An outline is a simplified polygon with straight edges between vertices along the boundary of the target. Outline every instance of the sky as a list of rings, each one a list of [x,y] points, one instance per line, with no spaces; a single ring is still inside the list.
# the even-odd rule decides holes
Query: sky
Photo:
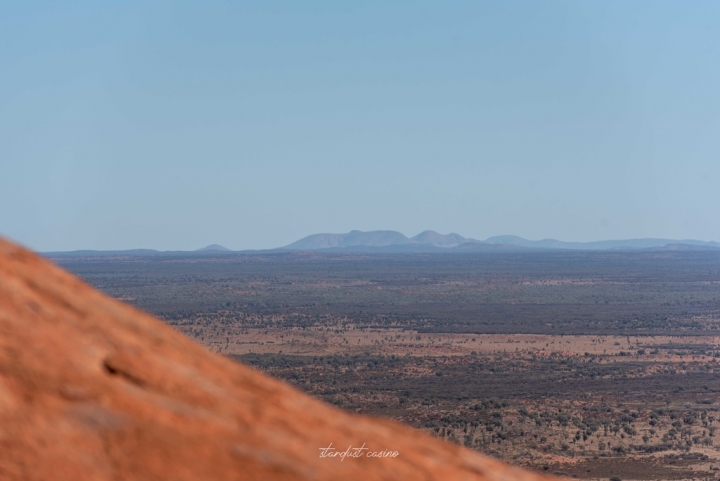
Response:
[[[189,251],[215,242],[232,249],[276,248],[313,233],[389,229],[411,236],[427,229],[481,239],[504,234],[575,241],[653,237],[720,241],[720,1],[607,1],[272,1],[252,2],[193,1],[175,2],[0,2],[0,234],[39,251],[146,248]]]

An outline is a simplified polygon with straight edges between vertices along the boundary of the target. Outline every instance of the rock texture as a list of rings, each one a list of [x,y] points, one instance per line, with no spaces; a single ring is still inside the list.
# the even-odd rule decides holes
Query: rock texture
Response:
[[[540,476],[512,468],[465,449],[435,439],[392,422],[347,414],[313,399],[280,382],[204,349],[154,318],[103,295],[51,263],[0,238],[0,480],[353,480],[541,480]],[[400,452],[398,458],[319,458],[320,448],[330,445],[340,448],[364,445],[374,451],[388,449]]]

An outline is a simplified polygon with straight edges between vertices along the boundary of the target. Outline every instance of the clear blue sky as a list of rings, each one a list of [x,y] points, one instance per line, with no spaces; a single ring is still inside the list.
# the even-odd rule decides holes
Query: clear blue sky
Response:
[[[720,239],[720,1],[650,1],[322,2],[0,2],[0,233],[39,250],[151,248],[192,250],[214,242],[235,249],[277,247],[312,233],[393,228],[411,236],[427,228],[479,238],[502,234],[578,241],[638,237]]]

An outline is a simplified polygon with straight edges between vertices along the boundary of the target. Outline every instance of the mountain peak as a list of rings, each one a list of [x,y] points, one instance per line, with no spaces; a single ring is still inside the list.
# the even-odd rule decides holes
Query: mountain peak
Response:
[[[432,230],[426,230],[415,236],[411,239],[422,245],[428,245],[438,247],[455,247],[471,240],[454,233],[444,235]]]
[[[413,242],[400,232],[385,230],[371,231],[365,232],[357,230],[353,230],[345,234],[316,234],[308,236],[293,243],[283,248],[285,249],[296,250],[314,250],[332,248],[363,247],[384,247],[398,245],[410,244]]]
[[[212,244],[205,247],[196,250],[197,252],[206,251],[207,251],[230,252],[231,250],[225,247],[218,244]]]

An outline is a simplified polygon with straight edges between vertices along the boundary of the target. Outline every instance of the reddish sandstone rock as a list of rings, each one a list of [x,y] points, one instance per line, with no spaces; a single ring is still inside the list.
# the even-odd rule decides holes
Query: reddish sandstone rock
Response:
[[[40,257],[0,239],[0,480],[22,480],[291,480],[541,480],[540,476],[524,472],[392,422],[347,414],[251,369],[211,353],[158,320],[106,296]],[[374,451],[388,449],[400,452],[397,458],[320,459],[320,448],[330,445],[340,448],[364,445]]]

